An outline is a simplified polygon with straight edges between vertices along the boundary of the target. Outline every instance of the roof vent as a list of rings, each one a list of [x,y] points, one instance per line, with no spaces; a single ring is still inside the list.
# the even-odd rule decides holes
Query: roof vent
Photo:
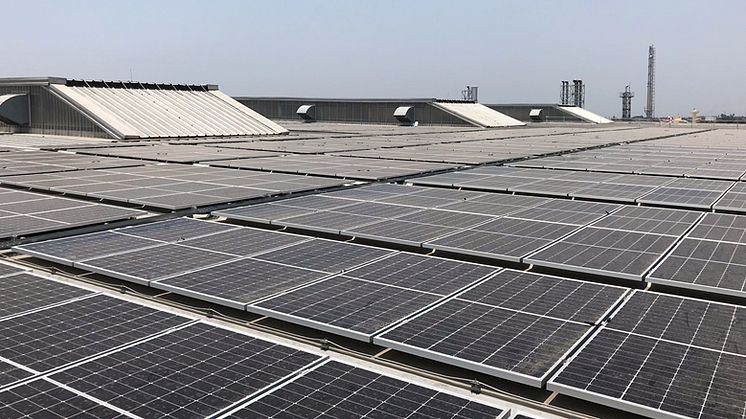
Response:
[[[296,113],[305,121],[310,122],[316,120],[316,109],[315,105],[303,105],[298,108]]]
[[[10,125],[24,125],[29,123],[29,103],[27,94],[9,94],[5,95],[0,95],[0,121]]]
[[[529,115],[530,119],[534,122],[538,122],[542,121],[542,109],[531,109]]]
[[[396,109],[394,113],[394,117],[401,123],[406,123],[410,124],[414,122],[415,118],[415,108],[412,106],[401,106]]]

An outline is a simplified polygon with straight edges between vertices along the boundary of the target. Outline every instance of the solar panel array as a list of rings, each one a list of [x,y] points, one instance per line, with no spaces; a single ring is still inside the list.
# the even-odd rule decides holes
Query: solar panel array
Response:
[[[0,177],[8,176],[58,172],[64,172],[91,169],[97,169],[140,166],[145,163],[132,160],[103,157],[82,156],[68,153],[41,151],[15,151],[0,154]]]
[[[123,280],[359,340],[412,355],[642,415],[654,417],[744,417],[743,306],[601,284],[610,278],[667,285],[663,290],[686,293],[685,288],[706,292],[707,298],[743,299],[746,285],[743,257],[746,216],[712,213],[711,209],[739,212],[746,189],[739,187],[740,136],[709,132],[524,161],[511,167],[487,166],[410,180],[418,186],[379,184],[216,211],[211,215],[272,226],[302,229],[304,235],[184,218],[17,246],[16,251]],[[462,417],[498,416],[506,412],[430,390],[301,351],[286,370],[272,368],[244,342],[255,339],[189,319],[171,326],[145,328],[120,300],[84,291],[53,293],[37,275],[0,266],[0,307],[0,330],[6,323],[14,333],[1,333],[0,356],[0,399],[20,410],[27,397],[52,394],[62,403],[83,396],[105,415],[252,417],[358,416],[372,410],[373,416],[406,417],[411,414],[441,417],[461,412]],[[177,165],[78,172],[67,178],[9,177],[53,188],[93,171],[102,176],[96,184],[119,183],[123,174],[142,189],[158,188],[174,179],[225,186],[245,185],[244,173],[278,183],[302,178],[265,171],[294,171],[360,179],[330,165],[335,161],[374,162],[380,166],[347,166],[372,178],[399,176],[398,167],[412,169],[405,152],[413,151],[412,160],[430,160],[451,150],[441,161],[484,157],[478,147],[534,155],[673,134],[669,128],[563,135],[517,140],[497,140],[502,134],[454,132],[412,137],[413,147],[400,137],[402,148],[383,146],[369,153],[392,156],[392,160],[315,155],[234,160],[251,165],[273,160],[281,166],[257,168],[266,172]],[[437,250],[428,256],[312,237],[312,232],[335,234]],[[311,153],[358,141],[358,137],[348,135],[323,146],[320,138],[277,144]],[[533,273],[466,262],[472,255],[491,259],[496,264],[533,266]],[[51,321],[79,315],[89,327],[64,327]],[[207,352],[207,340],[228,360],[199,361]],[[108,326],[117,311],[133,333]],[[284,348],[270,351],[280,363],[289,360]],[[230,364],[246,382],[216,366]],[[77,342],[58,352],[56,340]],[[262,366],[254,373],[239,359]],[[152,169],[166,171],[143,180]],[[254,150],[248,141],[235,149]],[[19,304],[19,294],[34,296]],[[270,380],[259,385],[250,378]]]
[[[257,159],[230,160],[211,162],[211,166],[258,170],[285,173],[328,176],[342,178],[369,180],[380,180],[433,172],[455,168],[457,165],[425,162],[406,162],[391,160],[368,159],[325,155],[286,155],[286,156]]]
[[[707,213],[702,219],[647,278],[650,282],[728,295],[745,296],[746,292],[746,228],[746,216]]]
[[[656,141],[627,145],[599,150],[585,151],[569,155],[548,157],[516,164],[523,167],[556,168],[607,172],[630,173],[727,180],[740,180],[746,170],[743,160],[746,152],[737,141],[730,140],[719,131],[710,131]]]
[[[504,270],[486,281],[373,339],[377,344],[534,386],[540,387],[564,358],[605,316],[617,304],[627,291],[623,288],[508,270]]]
[[[743,417],[746,412],[743,398],[746,393],[746,378],[742,372],[746,366],[745,345],[743,329],[746,314],[743,307],[682,297],[646,292],[636,291],[617,314],[548,382],[547,389],[651,417],[666,418],[730,418]]]
[[[703,214],[691,211],[627,206],[589,226],[583,228],[525,259],[525,263],[585,273],[605,275],[618,278],[642,281],[645,274]]]
[[[150,207],[165,210],[174,210],[239,201],[279,194],[327,188],[343,184],[342,180],[283,174],[273,174],[251,171],[244,171],[172,164],[161,164],[138,167],[104,170],[94,170],[4,177],[0,179],[0,183],[68,194]]]
[[[663,176],[654,176],[566,170],[552,170],[517,167],[490,166],[471,170],[410,179],[409,181],[416,185],[444,186],[477,190],[507,192],[568,197],[670,206],[697,209],[707,209],[716,208],[721,197],[735,184],[731,181],[700,179],[675,178]]]
[[[177,163],[194,163],[202,161],[229,160],[234,159],[270,157],[278,156],[280,153],[244,150],[234,148],[212,147],[204,147],[196,145],[166,144],[155,143],[148,145],[134,145],[127,147],[78,148],[73,151],[78,154],[101,156],[119,157]]]
[[[273,414],[290,414],[301,411],[308,413],[320,407],[316,399],[333,395],[336,401],[318,413],[353,414],[363,408],[370,415],[399,413],[405,416],[437,413],[438,417],[471,418],[495,418],[508,416],[509,411],[335,361],[330,361],[319,355],[124,300],[99,294],[32,274],[5,264],[0,264],[2,299],[15,303],[25,299],[26,306],[1,305],[0,324],[0,418],[118,418],[244,416],[250,411],[272,409]]]
[[[146,211],[122,208],[29,192],[0,188],[0,238],[22,237],[33,234],[132,218],[145,215]]]

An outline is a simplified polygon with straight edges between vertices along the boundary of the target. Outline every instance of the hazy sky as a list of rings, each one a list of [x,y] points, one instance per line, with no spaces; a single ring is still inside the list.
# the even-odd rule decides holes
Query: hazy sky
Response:
[[[634,93],[633,115],[642,114],[646,101],[647,53],[650,43],[657,47],[656,92],[656,115],[686,114],[695,107],[705,115],[725,113],[746,114],[746,2],[740,1],[419,1],[277,1],[96,1],[56,2],[16,1],[4,8],[4,18],[0,28],[2,55],[0,77],[39,76],[113,80],[134,80],[179,83],[215,83],[229,95],[373,98],[398,98],[417,97],[458,98],[466,85],[478,85],[480,103],[558,102],[561,80],[583,79],[586,85],[586,108],[606,116],[621,116],[620,93],[629,82]]]

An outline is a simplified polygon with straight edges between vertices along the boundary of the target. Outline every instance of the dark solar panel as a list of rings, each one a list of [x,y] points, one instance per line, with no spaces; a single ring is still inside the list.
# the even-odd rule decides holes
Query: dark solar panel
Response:
[[[57,303],[91,294],[91,292],[83,289],[67,285],[27,273],[21,273],[4,277],[0,282],[0,320],[4,317],[18,314],[30,310],[41,308],[48,305]]]
[[[588,273],[605,275],[633,280],[642,280],[643,276],[653,265],[677,240],[678,236],[672,236],[620,230],[610,230],[592,227],[586,227],[539,252],[525,259],[525,263]]]
[[[324,272],[334,273],[343,271],[392,253],[392,251],[385,250],[343,242],[338,242],[321,239],[316,239],[290,246],[276,251],[265,253],[255,258]]]
[[[241,309],[248,303],[289,289],[328,275],[325,273],[261,260],[249,259],[242,259],[188,273],[171,277],[151,283],[153,287]]]
[[[308,240],[308,238],[279,232],[247,228],[240,228],[206,236],[186,240],[180,243],[181,245],[205,250],[225,253],[237,256],[248,256]]]
[[[423,387],[397,379],[381,375],[372,371],[333,361],[325,364],[307,373],[281,388],[263,397],[232,413],[229,418],[278,418],[302,417],[311,419],[372,417],[383,418],[412,418],[495,419],[502,416],[504,411],[494,407]]]
[[[74,264],[74,266],[96,272],[126,280],[146,284],[151,280],[181,273],[234,259],[235,256],[172,244],[166,244],[155,247],[91,259]]]
[[[548,389],[583,399],[637,413],[662,417],[720,418],[744,416],[743,397],[746,392],[746,378],[740,373],[746,366],[746,358],[743,351],[746,336],[739,330],[746,318],[746,312],[742,307],[675,296],[637,291],[608,325],[590,340],[582,349],[548,384]]]
[[[0,392],[0,417],[8,419],[33,418],[42,418],[55,419],[59,418],[102,419],[114,419],[127,418],[127,416],[87,398],[77,394],[69,390],[58,386],[44,379],[40,379]]]
[[[577,229],[577,226],[572,225],[506,218],[501,218],[478,227],[474,229],[462,231],[442,238],[425,243],[422,247],[440,249],[458,253],[469,254],[516,262],[520,262],[521,258],[545,246]]]
[[[617,230],[621,230],[652,233],[679,236],[685,233],[703,214],[691,211],[643,207],[626,206],[621,209],[593,224],[594,227],[602,227]]]
[[[626,291],[622,288],[586,284],[580,281],[566,280],[505,270],[472,289],[431,309],[373,339],[375,343],[451,364],[531,385],[539,386],[566,355],[591,329],[590,325],[599,322],[619,301]]]
[[[161,243],[157,241],[108,231],[39,242],[13,247],[13,250],[71,266],[74,262],[123,252],[155,246]]]
[[[319,359],[319,356],[205,324],[196,324],[138,344],[52,375],[52,379],[119,408],[125,409],[140,417],[208,417],[247,399],[266,387],[286,379]]]
[[[212,234],[228,231],[238,227],[229,225],[212,222],[202,221],[189,218],[179,218],[174,220],[169,220],[132,227],[125,228],[117,231],[119,232],[140,237],[169,242],[179,241],[202,236]]]
[[[343,234],[395,243],[399,243],[412,246],[421,246],[422,243],[428,241],[454,233],[461,229],[420,223],[403,221],[395,219],[381,221],[373,224],[342,231]]]
[[[333,277],[249,306],[248,310],[367,341],[378,331],[413,314],[445,296],[464,288],[495,272],[495,268],[486,266],[410,254],[396,254],[350,271],[344,275]]]
[[[0,336],[0,354],[3,358],[41,372],[77,361],[163,331],[175,326],[186,323],[188,319],[168,313],[105,296],[94,296],[88,298],[3,320],[0,325],[3,332]]]

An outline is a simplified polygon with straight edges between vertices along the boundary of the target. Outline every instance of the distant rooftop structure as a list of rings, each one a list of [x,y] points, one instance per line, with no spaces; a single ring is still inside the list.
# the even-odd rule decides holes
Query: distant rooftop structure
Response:
[[[287,130],[219,91],[217,85],[197,85],[112,81],[80,80],[51,77],[34,78],[10,78],[0,79],[0,132],[9,132],[123,139],[238,136],[288,134]]]

